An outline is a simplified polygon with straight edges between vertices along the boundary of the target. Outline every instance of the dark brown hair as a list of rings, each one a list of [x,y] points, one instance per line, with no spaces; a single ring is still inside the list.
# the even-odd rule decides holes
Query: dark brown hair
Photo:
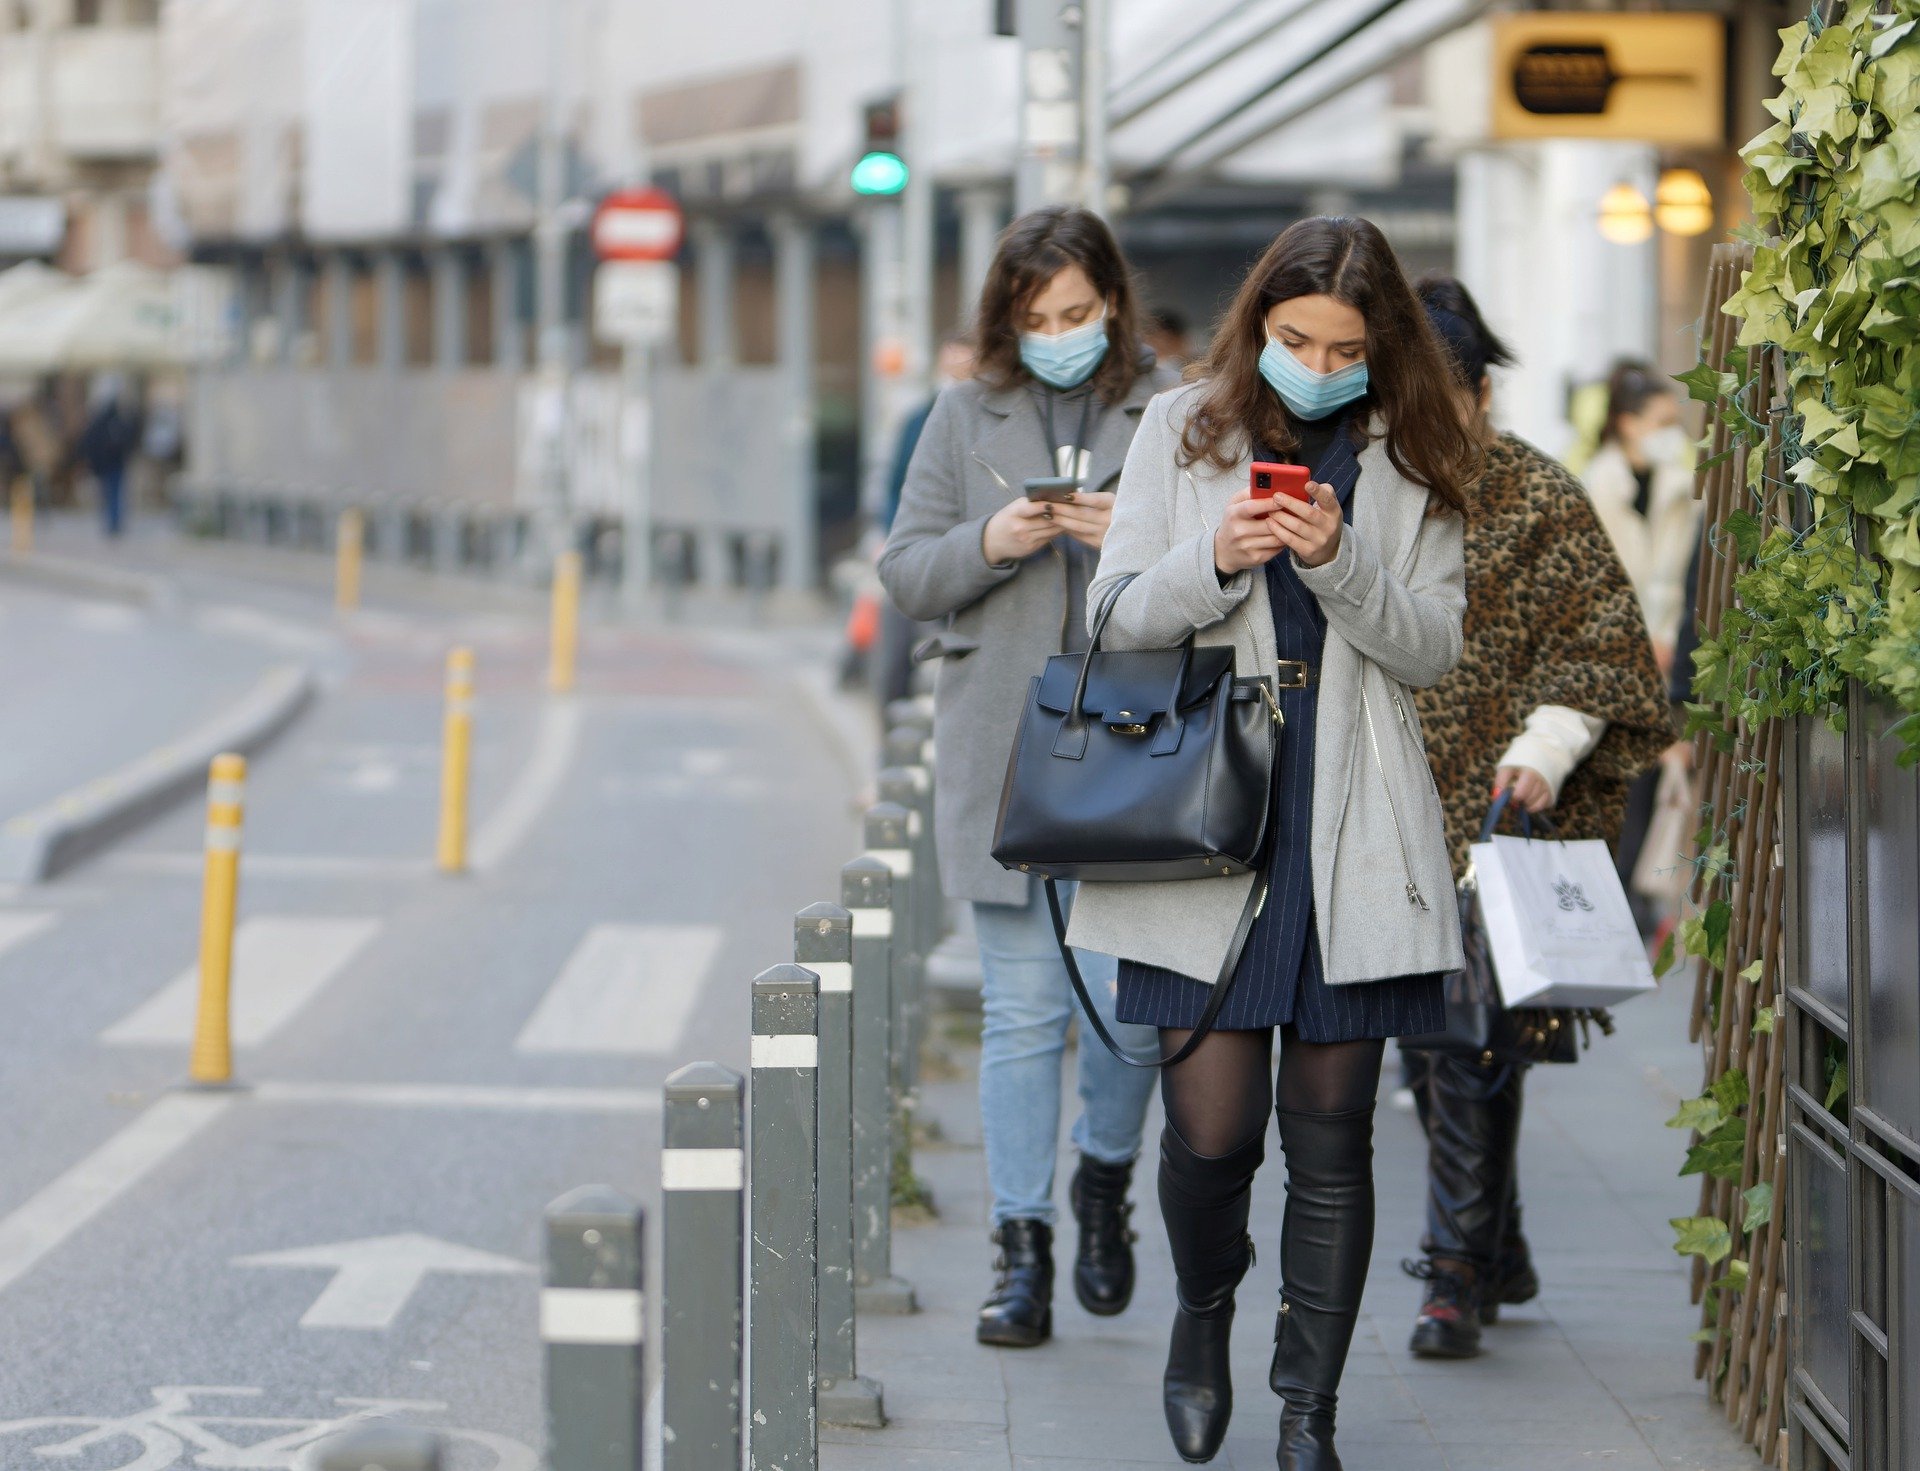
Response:
[[[1674,395],[1676,391],[1672,383],[1661,375],[1651,364],[1642,360],[1627,358],[1616,361],[1610,373],[1607,384],[1608,399],[1600,443],[1618,442],[1618,420],[1623,415],[1641,413],[1652,399],[1665,395]]]
[[[1030,301],[1067,265],[1077,265],[1107,302],[1108,349],[1092,380],[1103,399],[1112,404],[1127,396],[1141,370],[1142,347],[1129,268],[1107,224],[1089,210],[1067,206],[1047,206],[1018,217],[1002,232],[979,300],[973,337],[977,345],[977,376],[994,388],[1026,383],[1032,378],[1021,361],[1019,317]]]
[[[1508,367],[1518,361],[1508,344],[1491,330],[1472,296],[1458,279],[1442,272],[1428,272],[1415,283],[1415,292],[1450,359],[1458,386],[1477,394],[1493,367]]]
[[[1357,309],[1365,320],[1369,395],[1392,465],[1407,479],[1429,491],[1435,503],[1430,509],[1464,513],[1468,493],[1481,473],[1481,452],[1452,395],[1450,365],[1387,240],[1369,220],[1352,217],[1316,217],[1297,222],[1279,235],[1241,285],[1218,328],[1197,377],[1205,380],[1182,436],[1181,461],[1187,465],[1205,461],[1225,470],[1233,467],[1253,442],[1285,456],[1299,444],[1287,411],[1259,373],[1258,362],[1267,340],[1266,315],[1276,303],[1321,294]]]

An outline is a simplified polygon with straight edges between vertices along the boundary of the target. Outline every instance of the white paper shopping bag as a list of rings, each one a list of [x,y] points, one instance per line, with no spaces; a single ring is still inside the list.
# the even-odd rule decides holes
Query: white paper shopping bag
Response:
[[[1496,836],[1471,848],[1485,924],[1504,1006],[1610,1006],[1656,988],[1650,963],[1606,844],[1596,840],[1569,842]]]

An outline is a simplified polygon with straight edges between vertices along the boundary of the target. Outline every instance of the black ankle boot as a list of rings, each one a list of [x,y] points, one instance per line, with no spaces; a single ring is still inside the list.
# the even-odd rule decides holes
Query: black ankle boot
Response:
[[[979,1311],[975,1338],[982,1344],[1015,1347],[1035,1347],[1051,1337],[1051,1302],[1054,1275],[1051,1228],[1041,1220],[1017,1219],[1004,1222],[992,1235],[1001,1253],[995,1260],[996,1286]]]
[[[1129,1304],[1135,1287],[1135,1264],[1132,1243],[1138,1238],[1128,1222],[1134,1206],[1127,1197],[1133,1170],[1132,1163],[1108,1164],[1082,1156],[1070,1186],[1070,1201],[1079,1231],[1073,1278],[1076,1299],[1087,1312],[1099,1316],[1114,1316],[1124,1311]]]
[[[1211,1157],[1194,1154],[1170,1125],[1163,1131],[1159,1191],[1177,1278],[1177,1304],[1163,1386],[1163,1409],[1175,1449],[1187,1463],[1207,1463],[1218,1452],[1230,1422],[1232,1403],[1229,1351],[1235,1289],[1253,1259],[1252,1242],[1246,1235],[1251,1181],[1264,1156],[1264,1139],[1258,1137],[1227,1156]]]
[[[1481,1286],[1464,1271],[1456,1270],[1432,1260],[1402,1262],[1403,1271],[1427,1284],[1423,1300],[1410,1340],[1410,1351],[1419,1357],[1461,1359],[1475,1357],[1481,1352],[1482,1324],[1487,1321]]]
[[[1281,1419],[1277,1461],[1281,1471],[1342,1471],[1334,1440],[1337,1392],[1359,1311],[1372,1245],[1374,1218],[1371,1157],[1372,1110],[1338,1114],[1278,1113],[1288,1170],[1288,1195],[1282,1235],[1283,1304],[1277,1319],[1270,1385],[1286,1402]]]

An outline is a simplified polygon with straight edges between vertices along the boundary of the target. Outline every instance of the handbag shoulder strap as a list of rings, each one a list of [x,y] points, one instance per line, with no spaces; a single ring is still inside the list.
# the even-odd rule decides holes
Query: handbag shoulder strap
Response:
[[[1267,880],[1261,874],[1251,886],[1231,940],[1228,952],[1201,1016],[1187,1040],[1169,1057],[1158,1059],[1136,1059],[1115,1041],[1094,1005],[1067,939],[1066,924],[1055,879],[1047,878],[1044,882],[1049,911],[1059,949],[1073,990],[1087,1020],[1102,1043],[1118,1061],[1135,1068],[1171,1067],[1189,1058],[1213,1028],[1236,977],[1238,963],[1267,894]]]

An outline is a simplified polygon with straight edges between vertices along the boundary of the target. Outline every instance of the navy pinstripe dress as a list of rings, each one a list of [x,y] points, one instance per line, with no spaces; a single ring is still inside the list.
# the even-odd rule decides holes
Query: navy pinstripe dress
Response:
[[[1317,601],[1299,579],[1289,555],[1281,555],[1265,565],[1279,658],[1305,660],[1315,673],[1307,687],[1277,692],[1286,723],[1273,790],[1268,899],[1253,928],[1215,1027],[1220,1030],[1259,1030],[1292,1023],[1302,1040],[1325,1043],[1438,1031],[1444,1024],[1443,976],[1431,974],[1336,986],[1326,984],[1313,922],[1310,830],[1318,672],[1327,623]],[[1212,985],[1163,968],[1123,959],[1118,970],[1117,1016],[1121,1021],[1174,1028],[1195,1026],[1211,994]],[[1349,523],[1359,466],[1345,415],[1301,426],[1303,458],[1315,465],[1315,479],[1335,489]]]

